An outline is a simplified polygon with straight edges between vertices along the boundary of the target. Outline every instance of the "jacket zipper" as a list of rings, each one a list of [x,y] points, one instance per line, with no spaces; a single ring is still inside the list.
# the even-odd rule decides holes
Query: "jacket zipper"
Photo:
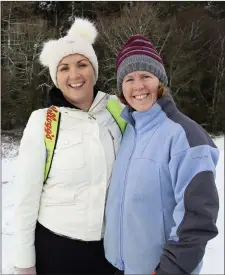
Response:
[[[90,112],[88,112],[89,117],[87,118],[91,119],[95,119],[96,121],[96,119],[92,113],[94,109],[98,106],[103,99],[106,99],[104,98],[108,96],[108,94],[105,94],[96,104],[96,105],[92,107]]]
[[[91,113],[87,114],[90,116],[87,118],[92,119],[96,120],[96,119]]]
[[[113,146],[114,155],[114,159],[116,159],[116,155],[115,142],[114,144],[115,139],[113,135],[112,136],[112,132],[108,129],[108,131],[111,137]]]
[[[100,103],[103,99],[105,99],[106,96],[107,98],[108,94],[105,94],[96,104],[96,105],[91,108],[91,112],[93,112],[93,111]],[[89,112],[89,114],[90,114],[90,113]]]
[[[120,257],[122,265],[122,269],[124,270],[124,263],[123,246],[122,240],[123,222],[123,218],[124,204],[124,200],[126,188],[126,183],[127,177],[130,167],[131,159],[136,147],[136,131],[134,127],[133,127],[135,134],[134,144],[130,157],[127,168],[125,179],[125,183],[123,187],[123,192],[121,200],[121,205],[120,214],[121,212],[120,219],[120,241],[119,239],[120,247]]]

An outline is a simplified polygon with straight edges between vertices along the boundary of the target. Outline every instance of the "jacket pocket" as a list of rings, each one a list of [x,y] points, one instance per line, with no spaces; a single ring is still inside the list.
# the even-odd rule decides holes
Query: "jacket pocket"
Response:
[[[46,196],[43,196],[42,199],[42,204],[45,206],[59,206],[74,205],[76,204],[76,200],[74,198],[74,193],[70,192],[61,192],[61,194],[59,194],[60,190],[59,188],[58,192],[52,192]]]
[[[52,166],[57,169],[60,170],[72,170],[82,168],[84,165],[84,161],[83,142],[82,135],[79,129],[78,128],[76,133],[76,129],[73,129],[71,130],[63,130],[62,133],[59,133],[59,137],[57,143],[53,160]]]
[[[138,217],[142,219],[143,226],[148,229],[149,235],[152,235],[152,239],[161,247],[164,245],[165,241],[164,223],[163,214],[163,209],[161,192],[160,171],[160,164],[154,161],[148,159],[142,158],[133,159],[132,166],[130,169],[129,182],[130,187],[127,188],[131,195],[133,205],[132,206],[132,211],[138,212]]]
[[[88,190],[89,190],[90,181],[84,181],[81,186],[75,184],[72,186],[64,185],[66,186],[60,186],[56,185],[52,188],[48,189],[47,185],[45,191],[42,197],[42,203],[46,206],[62,206],[73,205],[77,205],[78,209],[85,207],[88,203],[89,194]]]

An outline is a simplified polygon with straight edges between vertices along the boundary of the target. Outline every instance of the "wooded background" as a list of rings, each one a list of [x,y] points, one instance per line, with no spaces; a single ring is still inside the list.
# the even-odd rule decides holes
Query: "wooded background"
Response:
[[[44,41],[64,36],[77,16],[87,17],[95,22],[99,33],[98,40],[94,46],[99,60],[99,79],[96,87],[103,92],[114,93],[116,88],[115,57],[122,44],[133,34],[144,34],[153,42],[163,59],[169,80],[169,85],[178,108],[205,128],[209,132],[216,135],[224,132],[224,98],[225,76],[225,2],[204,2],[188,1],[184,2],[172,1],[159,2],[155,1],[147,2],[123,1],[118,2],[108,1],[101,2],[43,1],[3,1],[1,5],[1,60],[2,130],[8,130],[22,128],[26,125],[27,120],[33,110],[45,107],[49,90],[52,84],[48,71],[39,64],[38,57]]]

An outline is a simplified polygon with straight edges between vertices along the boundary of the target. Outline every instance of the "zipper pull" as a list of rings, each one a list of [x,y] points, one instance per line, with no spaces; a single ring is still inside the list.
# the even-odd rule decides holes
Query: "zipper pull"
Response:
[[[89,113],[89,117],[87,118],[92,119],[96,120],[96,119],[93,115]]]
[[[115,138],[114,137],[109,129],[108,130],[108,131],[113,141],[114,141]]]
[[[108,129],[108,131],[112,139],[113,151],[114,155],[114,159],[116,159],[116,154],[115,141],[114,143],[115,139],[111,131]]]

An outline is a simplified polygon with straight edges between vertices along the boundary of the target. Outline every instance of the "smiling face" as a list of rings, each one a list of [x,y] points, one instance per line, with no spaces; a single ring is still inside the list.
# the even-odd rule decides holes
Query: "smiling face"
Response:
[[[58,66],[57,71],[57,83],[58,87],[62,92],[65,98],[71,103],[75,106],[85,111],[89,110],[90,107],[93,101],[93,89],[95,82],[95,76],[93,67],[89,60],[84,56],[78,54],[74,54],[65,57],[61,60]]]
[[[137,111],[141,112],[149,110],[157,100],[158,91],[159,85],[159,79],[151,73],[146,71],[136,71],[129,74],[124,77],[122,85],[122,89],[124,97],[129,105],[134,109]]]

